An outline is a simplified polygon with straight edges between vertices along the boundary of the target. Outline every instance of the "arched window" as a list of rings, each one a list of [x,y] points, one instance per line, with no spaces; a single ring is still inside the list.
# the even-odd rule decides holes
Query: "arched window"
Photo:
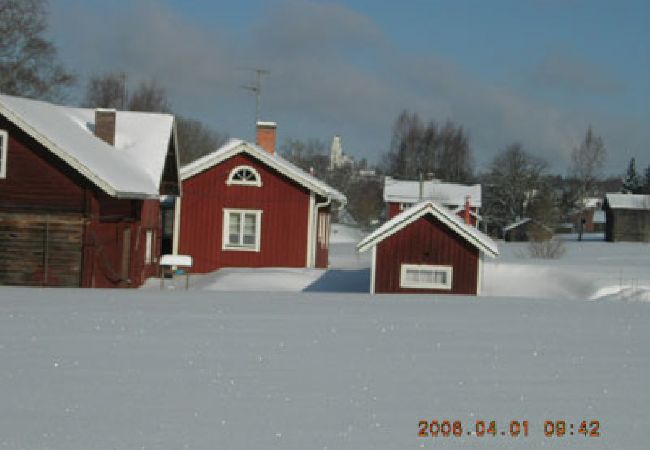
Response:
[[[228,185],[240,185],[255,186],[259,187],[262,186],[261,178],[259,174],[255,168],[248,166],[238,166],[233,169],[230,173],[227,182]]]

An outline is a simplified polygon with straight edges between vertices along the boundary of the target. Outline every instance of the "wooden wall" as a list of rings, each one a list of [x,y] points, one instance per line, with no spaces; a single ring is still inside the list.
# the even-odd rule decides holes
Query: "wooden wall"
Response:
[[[605,208],[606,216],[605,239],[611,242],[621,241],[636,242],[650,242],[650,210],[615,209]]]
[[[226,267],[306,267],[309,191],[291,180],[246,154],[239,154],[203,172],[183,181],[183,193],[181,211],[179,253],[193,255],[194,261],[193,271],[203,273]],[[261,247],[259,252],[222,250],[223,208],[234,208],[263,210],[261,221]],[[234,185],[228,186],[226,182],[231,170],[240,164],[254,167],[261,175],[262,187]]]
[[[477,291],[479,251],[445,226],[431,215],[425,215],[407,226],[398,232],[386,238],[378,244],[376,254],[375,279],[375,293],[392,293],[396,292],[411,293],[438,293],[476,295]],[[453,279],[452,290],[409,289],[400,287],[401,264],[453,265]]]
[[[8,130],[7,177],[0,180],[0,245],[2,245],[2,232],[6,238],[17,237],[12,247],[5,241],[4,250],[8,259],[10,253],[16,257],[0,266],[0,284],[99,287],[137,287],[148,277],[156,274],[156,264],[144,264],[146,228],[160,230],[159,201],[119,199],[110,197],[28,135],[0,116],[0,129]],[[23,263],[16,252],[19,245],[31,247],[23,256]],[[123,256],[125,232],[130,235],[127,259]],[[154,255],[158,257],[159,245],[154,245]],[[128,261],[128,267],[122,268],[123,261]]]

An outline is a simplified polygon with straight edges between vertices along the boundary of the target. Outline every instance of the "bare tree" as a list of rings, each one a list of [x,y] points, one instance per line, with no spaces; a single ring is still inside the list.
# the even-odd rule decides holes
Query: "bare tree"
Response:
[[[212,129],[200,121],[180,116],[177,116],[176,124],[177,130],[177,136],[179,144],[179,153],[181,164],[185,165],[221,147],[227,141],[228,137]]]
[[[103,107],[148,112],[172,112],[166,89],[154,79],[142,82],[129,94],[126,84],[127,76],[122,72],[111,72],[92,76],[88,83],[85,99],[83,105],[90,108]],[[186,164],[200,157],[217,149],[227,141],[227,136],[214,130],[199,120],[177,116],[176,125],[180,160],[182,164]]]
[[[0,0],[0,92],[7,94],[24,96],[34,98],[54,100],[60,99],[62,95],[62,89],[71,86],[74,82],[74,76],[68,72],[58,60],[56,46],[44,37],[47,27],[47,12],[45,0]]]
[[[469,181],[472,177],[472,156],[468,136],[462,127],[448,120],[444,126],[439,126],[435,121],[423,122],[417,113],[403,111],[398,117],[395,122],[389,151],[385,159],[385,171],[395,177],[415,179],[421,174],[432,174],[437,178],[447,181]]]
[[[528,206],[540,190],[542,177],[547,167],[546,161],[531,155],[525,151],[521,144],[515,143],[508,146],[494,158],[491,164],[490,172],[488,176],[488,186],[489,192],[486,200],[485,211],[490,216],[491,221],[504,226],[519,217],[524,217]]]
[[[601,137],[594,134],[590,125],[584,139],[580,146],[573,149],[571,157],[571,162],[570,173],[576,184],[575,200],[580,201],[586,196],[593,193],[594,187],[600,176],[600,172],[606,158],[606,149]]]
[[[327,148],[324,142],[318,139],[309,139],[305,141],[298,139],[286,139],[280,148],[280,154],[307,172],[312,172],[321,177],[325,175],[329,166],[329,156],[327,153]]]
[[[151,80],[142,81],[134,91],[129,100],[129,105],[128,109],[133,111],[156,112],[170,112],[171,109],[169,103],[167,93],[164,87],[159,84],[156,79],[149,79]]]
[[[127,99],[126,74],[123,72],[111,72],[101,75],[94,75],[88,81],[85,98],[83,102],[83,106],[96,108],[97,107],[103,108],[126,109]]]

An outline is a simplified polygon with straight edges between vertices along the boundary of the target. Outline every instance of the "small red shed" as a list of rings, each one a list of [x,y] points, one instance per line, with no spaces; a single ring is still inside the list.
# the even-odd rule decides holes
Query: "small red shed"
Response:
[[[0,285],[62,286],[71,287],[136,287],[157,273],[157,262],[166,234],[161,222],[161,212],[165,209],[160,196],[178,197],[180,190],[174,117],[168,114],[144,113],[70,107],[0,94]]]
[[[388,221],[360,242],[356,248],[361,252],[372,249],[371,283],[370,293],[434,293],[476,295],[480,293],[483,254],[493,257],[498,255],[497,245],[487,236],[470,224],[464,223],[456,214],[445,207],[431,201],[426,201],[410,207]]]
[[[219,149],[180,169],[183,193],[177,218],[178,241],[176,247],[178,253],[190,255],[194,258],[193,272],[206,273],[225,267],[327,267],[330,229],[330,212],[333,201],[343,204],[347,201],[343,194],[307,173],[275,153],[275,123],[258,123],[258,141],[262,147],[240,140],[232,140]]]

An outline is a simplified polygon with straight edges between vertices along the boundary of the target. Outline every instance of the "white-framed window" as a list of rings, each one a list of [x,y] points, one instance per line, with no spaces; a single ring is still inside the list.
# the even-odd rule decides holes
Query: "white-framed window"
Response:
[[[223,241],[222,250],[252,251],[259,251],[261,238],[261,220],[262,210],[224,209],[223,234]]]
[[[429,265],[401,264],[400,287],[406,288],[425,289],[438,289],[451,290],[453,281],[453,266]]]
[[[8,143],[8,134],[5,130],[0,130],[0,179],[6,178],[7,168],[7,161],[8,157],[7,153]]]
[[[146,230],[145,239],[145,264],[151,264],[153,261],[154,235],[154,230]]]
[[[254,167],[248,166],[238,166],[231,170],[226,183],[228,185],[241,185],[261,187],[262,185],[261,178],[258,172]]]
[[[401,204],[400,202],[399,208],[400,210],[404,210],[409,208],[413,206],[415,204],[413,203],[402,202]]]

